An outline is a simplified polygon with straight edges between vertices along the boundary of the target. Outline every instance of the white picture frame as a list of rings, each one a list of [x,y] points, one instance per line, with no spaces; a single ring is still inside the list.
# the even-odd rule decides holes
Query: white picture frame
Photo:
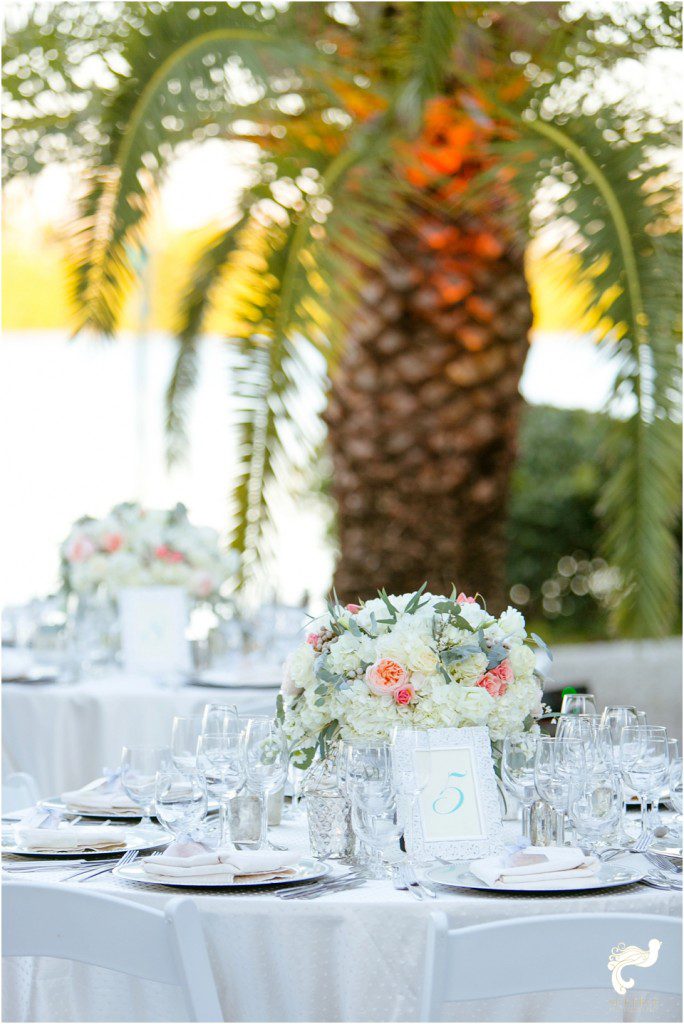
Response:
[[[502,816],[488,730],[484,727],[437,728],[424,731],[398,730],[395,740],[394,771],[397,790],[400,794],[416,794],[407,800],[411,806],[406,810],[409,820],[404,839],[408,851],[419,861],[441,858],[451,861],[468,861],[499,852],[504,847]]]
[[[188,596],[184,588],[171,585],[125,587],[119,592],[118,600],[121,634],[121,652],[124,668],[128,671],[158,676],[184,674],[190,672],[192,665],[190,647],[186,634],[189,618]]]

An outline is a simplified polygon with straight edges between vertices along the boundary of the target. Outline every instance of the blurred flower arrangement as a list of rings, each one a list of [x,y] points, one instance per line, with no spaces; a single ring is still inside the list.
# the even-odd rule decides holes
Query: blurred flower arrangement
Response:
[[[210,602],[218,598],[220,587],[236,570],[237,554],[220,550],[218,533],[212,528],[196,526],[189,521],[186,507],[180,503],[170,510],[146,509],[134,502],[118,503],[103,519],[83,517],[76,522],[61,547],[61,574],[64,590],[82,595],[104,589],[113,597],[120,588],[131,586],[171,585],[184,587],[192,598]]]
[[[278,709],[297,765],[308,766],[318,748],[323,757],[334,739],[387,739],[395,726],[428,729],[437,727],[487,725],[493,744],[513,732],[530,731],[543,713],[541,677],[536,673],[534,647],[547,647],[535,634],[527,635],[524,616],[511,606],[498,618],[488,613],[476,598],[453,592],[450,598],[423,592],[424,587],[415,593],[389,597],[385,592],[361,605],[332,603],[313,634],[287,660]]]

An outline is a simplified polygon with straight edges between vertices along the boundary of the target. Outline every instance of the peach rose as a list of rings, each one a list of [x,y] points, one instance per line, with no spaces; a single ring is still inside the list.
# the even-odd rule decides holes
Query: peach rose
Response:
[[[105,534],[102,543],[103,549],[109,553],[114,553],[123,545],[123,537],[121,533],[113,532]]]
[[[412,702],[416,695],[416,692],[413,686],[409,683],[404,686],[400,689],[394,691],[394,698],[396,703],[403,706]]]
[[[408,683],[408,672],[397,662],[388,658],[384,658],[377,661],[366,669],[365,680],[370,691],[378,695],[393,694],[397,691],[406,687]]]
[[[505,694],[509,683],[513,682],[514,676],[509,660],[505,659],[500,665],[486,673],[475,685],[485,688],[492,697],[499,697]]]

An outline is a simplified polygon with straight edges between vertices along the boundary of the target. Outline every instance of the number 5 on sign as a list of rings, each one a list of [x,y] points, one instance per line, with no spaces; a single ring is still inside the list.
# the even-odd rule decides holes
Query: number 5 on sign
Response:
[[[425,841],[437,841],[481,838],[485,832],[474,768],[472,750],[468,747],[446,749],[414,750],[414,758],[426,761],[429,766],[429,783],[421,795],[420,806],[423,834]],[[425,763],[419,766],[425,770]]]

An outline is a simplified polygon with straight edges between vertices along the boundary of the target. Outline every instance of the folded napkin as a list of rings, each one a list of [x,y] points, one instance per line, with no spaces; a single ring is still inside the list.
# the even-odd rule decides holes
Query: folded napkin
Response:
[[[300,860],[299,852],[266,850],[255,850],[239,851],[231,847],[212,849],[204,842],[176,840],[161,855],[142,859],[143,870],[151,877],[163,880],[173,878],[178,879],[187,878],[196,883],[205,881],[212,883],[220,882],[233,883],[241,880],[262,881],[288,877],[295,873],[294,865]]]
[[[27,849],[45,852],[64,852],[94,850],[100,851],[125,847],[129,830],[123,827],[70,825],[65,822],[58,827],[46,827],[25,825],[21,823],[15,826],[15,839],[18,846]]]
[[[524,849],[519,848],[472,862],[470,868],[471,873],[492,887],[537,888],[541,885],[548,889],[565,888],[569,882],[595,877],[598,864],[596,858],[586,856],[580,848],[566,847],[542,847],[528,846]]]
[[[120,780],[120,770],[111,770],[104,768],[102,776],[81,789],[60,794],[62,801],[71,809],[82,811],[101,811],[115,815],[117,811],[127,813],[140,811],[140,807],[126,794]]]

